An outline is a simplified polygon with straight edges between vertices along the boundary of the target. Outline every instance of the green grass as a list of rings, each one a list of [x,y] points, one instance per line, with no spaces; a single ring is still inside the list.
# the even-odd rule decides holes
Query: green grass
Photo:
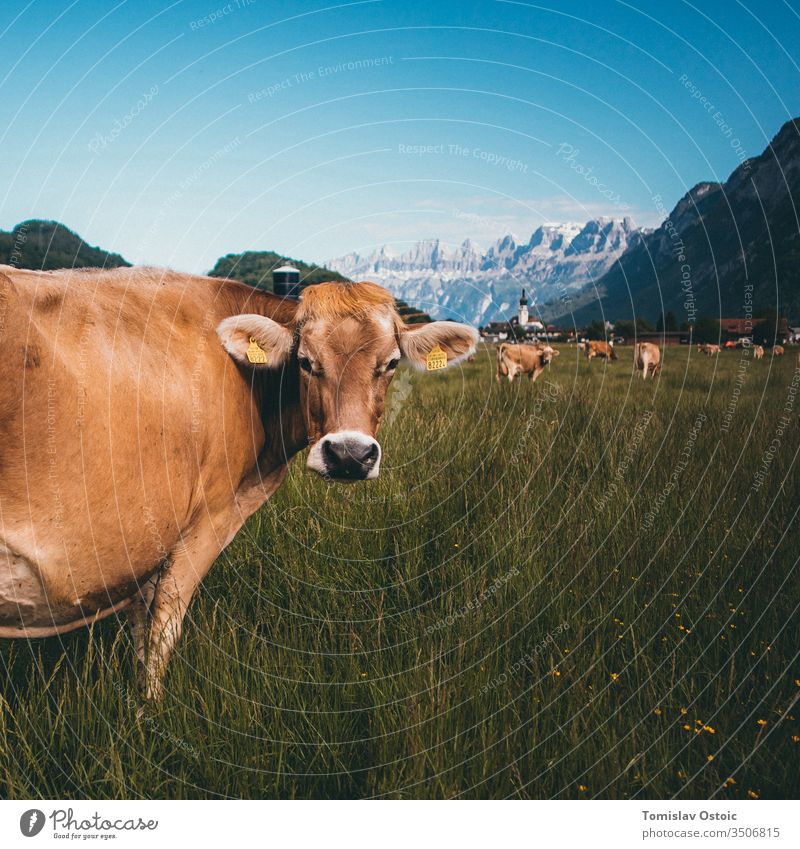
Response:
[[[382,434],[385,470],[375,483],[329,487],[297,463],[281,490],[246,526],[214,567],[193,606],[169,672],[163,704],[137,720],[129,637],[114,621],[55,640],[0,644],[0,795],[11,797],[532,797],[663,797],[769,798],[798,796],[798,614],[798,398],[759,488],[752,487],[780,421],[794,374],[795,355],[748,363],[738,396],[733,395],[742,352],[725,352],[712,361],[684,348],[668,349],[660,382],[630,380],[630,348],[613,365],[587,364],[567,348],[538,382],[495,383],[491,352],[461,370],[410,377],[411,393]],[[729,430],[722,430],[723,415],[736,397]]]

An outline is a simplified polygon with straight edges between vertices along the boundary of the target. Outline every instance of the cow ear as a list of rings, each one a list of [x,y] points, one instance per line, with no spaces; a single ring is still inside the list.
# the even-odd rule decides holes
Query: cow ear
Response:
[[[291,354],[294,338],[293,333],[283,325],[269,318],[255,314],[240,314],[225,319],[216,328],[217,335],[226,351],[240,364],[254,368],[278,368],[287,362]]]
[[[399,335],[399,344],[404,357],[418,369],[426,369],[428,354],[437,346],[446,353],[448,366],[459,363],[474,353],[479,337],[478,332],[469,326],[449,321],[439,321],[416,326],[404,326]]]

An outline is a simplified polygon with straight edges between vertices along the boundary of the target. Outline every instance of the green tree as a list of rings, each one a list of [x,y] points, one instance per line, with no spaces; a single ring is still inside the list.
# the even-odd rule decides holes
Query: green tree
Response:
[[[614,331],[615,335],[624,337],[626,340],[635,338],[636,334],[636,328],[635,321],[624,319],[615,322]]]
[[[753,328],[754,341],[757,343],[763,343],[770,347],[782,341],[779,334],[780,320],[780,316],[778,310],[772,306],[766,306],[757,311],[757,318],[764,319]]]
[[[678,330],[678,325],[676,317],[672,311],[668,311],[665,316],[663,313],[660,315],[656,325],[657,332],[674,332]]]
[[[719,322],[716,318],[709,316],[700,316],[693,327],[692,337],[692,341],[698,343],[710,343],[719,344],[721,331]]]
[[[323,282],[347,280],[342,275],[329,269],[288,258],[271,251],[247,251],[240,254],[229,254],[219,258],[208,276],[236,279],[260,289],[272,292],[272,271],[290,260],[298,269],[302,286]]]
[[[604,322],[598,319],[594,319],[588,326],[585,331],[585,336],[590,340],[606,340],[606,330]]]

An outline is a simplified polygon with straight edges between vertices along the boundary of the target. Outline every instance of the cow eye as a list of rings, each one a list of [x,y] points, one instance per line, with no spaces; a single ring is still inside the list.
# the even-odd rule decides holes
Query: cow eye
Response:
[[[298,361],[300,368],[304,371],[308,373],[312,373],[312,365],[310,359],[306,357],[300,357]]]
[[[396,369],[399,364],[400,360],[396,358],[389,361],[387,365],[387,371],[392,371]]]

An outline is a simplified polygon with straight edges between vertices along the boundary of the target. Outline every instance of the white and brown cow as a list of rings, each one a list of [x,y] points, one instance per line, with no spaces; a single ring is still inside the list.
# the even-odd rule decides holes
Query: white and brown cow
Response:
[[[753,358],[758,360],[763,359],[765,351],[763,346],[759,345],[753,345]]]
[[[527,374],[529,380],[535,382],[544,369],[560,353],[549,345],[533,344],[518,344],[514,345],[502,343],[497,350],[497,371],[496,378],[499,382],[502,376],[506,376],[511,383],[518,374]]]
[[[705,343],[700,343],[697,347],[699,352],[705,353],[706,357],[711,357],[717,355],[721,352],[721,347],[719,344]]]
[[[474,351],[478,333],[451,321],[405,327],[388,292],[373,283],[325,283],[306,289],[300,302],[285,300],[239,283],[154,269],[31,272],[0,265],[0,346],[4,371],[0,397],[0,638],[46,637],[79,628],[125,609],[130,619],[138,661],[139,683],[148,699],[161,694],[163,674],[193,594],[215,560],[244,523],[282,484],[292,458],[309,445],[307,467],[328,479],[352,481],[378,477],[382,451],[376,439],[387,389],[401,357],[423,369],[430,349],[438,345],[453,365]]]
[[[661,352],[659,346],[653,343],[645,342],[637,342],[634,348],[634,362],[635,370],[642,373],[643,379],[646,379],[649,373],[653,378],[661,372]]]

